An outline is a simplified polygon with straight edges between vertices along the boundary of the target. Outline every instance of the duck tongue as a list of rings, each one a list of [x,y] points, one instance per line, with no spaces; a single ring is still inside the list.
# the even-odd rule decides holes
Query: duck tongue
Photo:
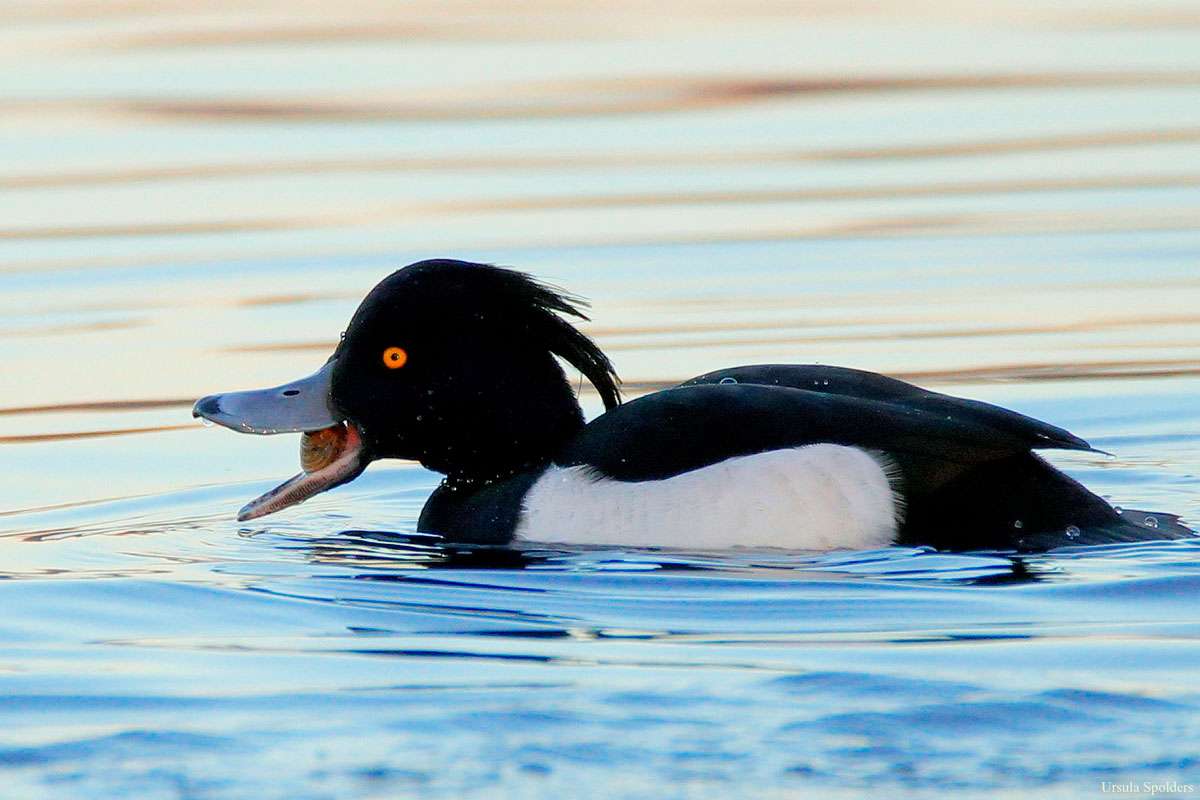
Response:
[[[300,503],[319,493],[352,480],[364,470],[368,463],[360,433],[355,425],[341,423],[316,431],[304,433],[301,443],[301,463],[304,471],[247,504],[240,510],[237,517],[238,521],[246,521],[267,515]]]

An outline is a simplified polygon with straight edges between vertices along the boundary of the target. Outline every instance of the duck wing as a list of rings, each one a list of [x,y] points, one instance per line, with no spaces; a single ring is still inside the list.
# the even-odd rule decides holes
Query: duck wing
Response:
[[[979,401],[960,398],[924,389],[897,379],[866,371],[834,366],[774,364],[735,367],[704,374],[680,385],[684,386],[731,383],[797,388],[820,393],[868,399],[939,414],[961,421],[968,421],[1030,440],[1029,449],[1057,449],[1095,451],[1086,441],[1063,429],[1010,410]]]
[[[1085,442],[1053,428],[1003,410],[970,401],[918,397],[917,402],[832,392],[823,382],[820,391],[778,383],[721,383],[717,382],[691,383],[643,396],[611,410],[590,423],[562,449],[554,461],[560,466],[586,466],[607,477],[630,482],[667,478],[737,456],[820,443],[848,445],[886,453],[902,466],[911,490],[921,490],[931,483],[941,483],[972,465],[1031,451],[1035,447],[1089,448]]]

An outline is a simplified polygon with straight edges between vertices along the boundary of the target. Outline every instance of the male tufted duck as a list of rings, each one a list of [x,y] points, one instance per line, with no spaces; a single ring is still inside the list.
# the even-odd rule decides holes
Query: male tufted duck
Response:
[[[1059,428],[989,404],[947,396],[870,372],[816,365],[758,365],[718,370],[622,404],[614,366],[592,341],[564,318],[585,319],[582,302],[511,269],[452,260],[430,260],[409,265],[384,279],[362,301],[330,359],[310,377],[271,389],[213,395],[198,400],[192,413],[235,430],[260,434],[303,432],[301,473],[243,508],[238,519],[262,517],[356,478],[375,458],[411,458],[446,477],[425,503],[417,528],[460,542],[502,544],[515,538],[541,541],[703,548],[743,545],[825,550],[920,544],[939,548],[1036,550],[1060,546],[1192,536],[1172,515],[1117,510],[1032,452],[1041,449],[1093,450],[1087,442]],[[588,424],[556,356],[579,369],[599,393],[608,411]]]

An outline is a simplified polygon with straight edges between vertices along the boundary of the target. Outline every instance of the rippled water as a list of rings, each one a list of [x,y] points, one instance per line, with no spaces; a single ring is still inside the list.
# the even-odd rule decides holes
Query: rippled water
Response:
[[[1116,503],[1200,517],[1200,10],[1196,3],[807,4],[439,4],[103,3],[8,2],[0,35],[0,556],[0,794],[17,797],[490,797],[1099,796],[1102,782],[1200,785],[1200,541],[1069,549],[1036,557],[901,550],[836,554],[450,548],[412,531],[435,476],[411,464],[377,464],[355,483],[250,526],[232,520],[239,505],[296,470],[295,437],[243,437],[193,424],[187,408],[201,393],[273,384],[311,371],[325,356],[361,295],[392,268],[435,254],[517,265],[593,299],[594,334],[636,394],[728,364],[819,361],[871,369],[1016,408],[1069,428],[1116,456],[1056,455],[1056,462]]]

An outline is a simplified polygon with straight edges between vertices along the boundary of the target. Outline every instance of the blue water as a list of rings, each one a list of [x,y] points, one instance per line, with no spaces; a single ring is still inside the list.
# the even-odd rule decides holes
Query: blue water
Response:
[[[751,550],[701,553],[524,546],[498,549],[452,547],[413,532],[416,512],[436,479],[417,468],[379,469],[280,521],[239,527],[228,511],[269,484],[242,483],[9,517],[0,551],[24,564],[0,583],[0,648],[3,796],[196,798],[445,797],[697,797],[955,793],[1096,795],[1101,781],[1195,782],[1200,776],[1200,620],[1200,541],[1067,549],[1048,555],[952,554],[905,548],[821,555]]]
[[[0,799],[586,798],[1099,797],[1108,783],[1195,797],[1200,786],[1200,540],[1064,550],[1035,556],[900,549],[833,553],[450,547],[414,532],[418,511],[438,478],[412,464],[376,463],[356,482],[248,526],[233,521],[240,505],[297,471],[296,437],[251,437],[199,427],[187,413],[196,396],[291,381],[322,363],[363,293],[394,268],[438,255],[515,265],[593,301],[587,330],[613,359],[631,396],[727,365],[771,362],[828,363],[867,369],[1020,410],[1069,429],[1115,455],[1056,454],[1055,463],[1119,506],[1171,513],[1200,528],[1200,14],[1194,0],[882,4],[710,3],[379,3],[356,0],[5,3],[0,48]],[[581,381],[584,410],[598,414],[599,400]]]

